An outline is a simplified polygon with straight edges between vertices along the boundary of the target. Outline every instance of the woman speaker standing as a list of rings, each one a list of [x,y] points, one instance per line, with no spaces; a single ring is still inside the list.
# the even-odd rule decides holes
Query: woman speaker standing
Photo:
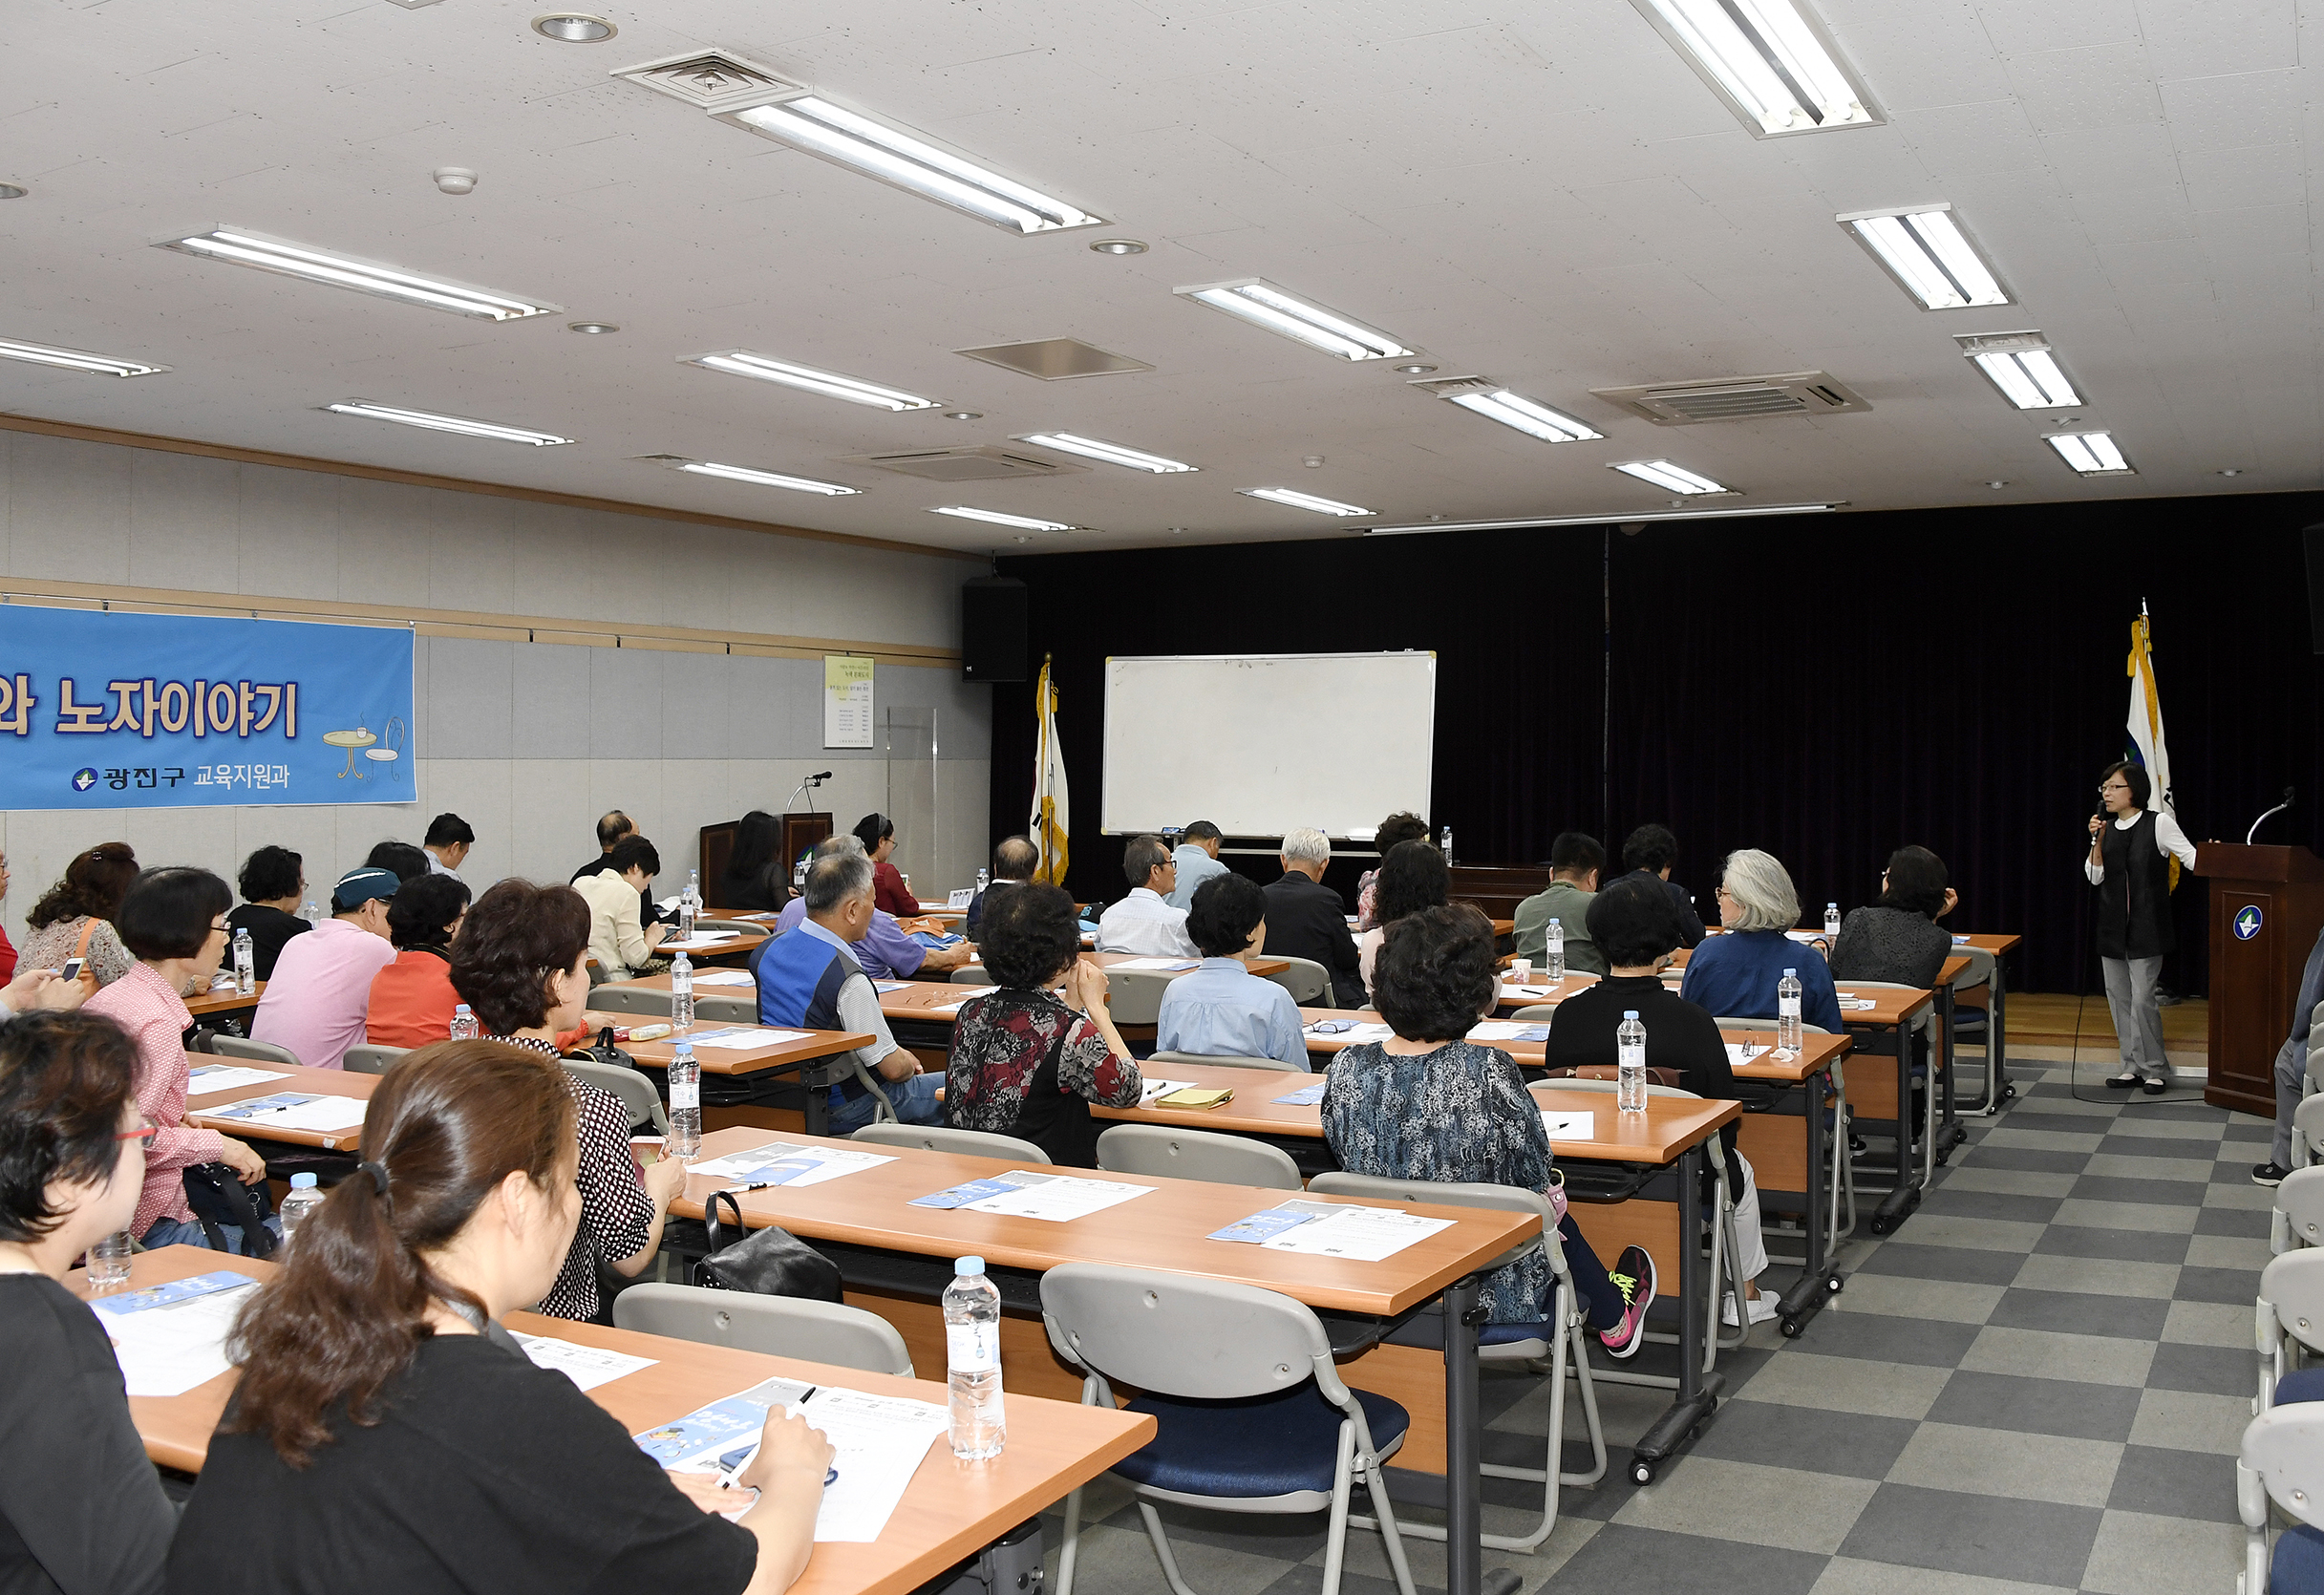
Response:
[[[2113,1090],[2143,1089],[2148,1095],[2162,1095],[2169,1084],[2170,1071],[2164,1046],[2157,989],[2164,957],[2176,946],[2170,912],[2170,858],[2193,868],[2196,850],[2168,811],[2147,809],[2152,784],[2145,769],[2122,760],[2102,773],[2100,794],[2105,811],[2089,819],[2091,846],[2083,867],[2087,881],[2100,888],[2098,941],[2111,1013],[2120,1043],[2122,1071],[2105,1082]]]

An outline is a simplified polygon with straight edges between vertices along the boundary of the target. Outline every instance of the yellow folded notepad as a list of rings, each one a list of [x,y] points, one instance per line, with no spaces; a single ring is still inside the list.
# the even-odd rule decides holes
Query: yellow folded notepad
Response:
[[[1233,1098],[1232,1089],[1219,1089],[1188,1087],[1163,1095],[1156,1099],[1155,1106],[1186,1109],[1210,1109],[1223,1105]]]

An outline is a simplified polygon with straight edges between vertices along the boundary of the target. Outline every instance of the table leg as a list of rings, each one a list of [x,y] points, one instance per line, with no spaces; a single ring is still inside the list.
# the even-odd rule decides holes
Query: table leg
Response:
[[[1677,1398],[1634,1444],[1631,1474],[1634,1482],[1651,1485],[1661,1462],[1675,1453],[1716,1408],[1724,1384],[1723,1375],[1704,1372],[1702,1340],[1713,1282],[1691,1219],[1699,1209],[1701,1149],[1699,1144],[1682,1153],[1675,1164],[1679,1203],[1680,1341]]]
[[[805,1134],[823,1138],[829,1135],[829,1086],[817,1083],[817,1076],[823,1071],[812,1065],[800,1070],[800,1077],[805,1089],[803,1114]]]
[[[1995,953],[1990,988],[1987,1034],[1989,1054],[1986,1102],[1983,1112],[1988,1115],[1994,1114],[2012,1093],[2007,1076],[2005,999],[2006,995],[2001,954]]]
[[[1869,1223],[1875,1236],[1892,1232],[1921,1202],[1921,1183],[1911,1147],[1911,1134],[1917,1120],[1911,1106],[1909,1027],[1902,1022],[1889,1028],[1896,1046],[1897,1095],[1896,1116],[1896,1186],[1883,1200]]]
[[[1473,1274],[1448,1287],[1443,1295],[1443,1349],[1445,1393],[1445,1493],[1447,1568],[1447,1595],[1515,1595],[1522,1582],[1513,1570],[1496,1569],[1488,1582],[1482,1567],[1482,1464],[1477,1329],[1484,1315],[1480,1304],[1481,1279]]]
[[[1934,1150],[1935,1159],[1940,1163],[1946,1161],[1951,1149],[1967,1141],[1967,1133],[1956,1113],[1955,1075],[1956,1057],[1954,1026],[1955,1007],[1953,988],[1948,985],[1939,988],[1936,994],[1937,1031],[1942,1039],[1943,1078],[1939,1138]]]
[[[1802,1082],[1807,1116],[1806,1262],[1802,1277],[1779,1304],[1779,1324],[1786,1338],[1798,1336],[1806,1322],[1844,1283],[1840,1275],[1827,1267],[1825,1238],[1825,1207],[1829,1179],[1829,1133],[1825,1126],[1824,1076],[1813,1074]]]

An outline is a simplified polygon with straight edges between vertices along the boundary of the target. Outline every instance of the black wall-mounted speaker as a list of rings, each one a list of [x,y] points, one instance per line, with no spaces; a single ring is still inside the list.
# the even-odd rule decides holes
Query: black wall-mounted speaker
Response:
[[[1017,579],[992,576],[969,579],[962,586],[962,657],[965,681],[1014,683],[1028,680],[1029,593],[1025,584]]]

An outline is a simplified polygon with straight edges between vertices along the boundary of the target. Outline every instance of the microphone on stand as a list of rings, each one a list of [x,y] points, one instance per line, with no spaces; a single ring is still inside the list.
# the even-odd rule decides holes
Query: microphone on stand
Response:
[[[2292,806],[2294,795],[2294,787],[2288,785],[2282,791],[2282,801],[2261,814],[2252,823],[2247,835],[2247,845],[2250,844],[2259,827],[2269,819]]]
[[[821,773],[805,776],[800,785],[786,801],[785,812],[788,814],[800,794],[821,784],[832,776],[833,771],[827,770]]]

